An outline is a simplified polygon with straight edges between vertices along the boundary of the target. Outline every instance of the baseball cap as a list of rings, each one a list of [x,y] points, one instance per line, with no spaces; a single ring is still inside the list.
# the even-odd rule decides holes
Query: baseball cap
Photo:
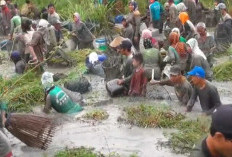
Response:
[[[127,39],[126,39],[122,41],[120,45],[120,48],[125,49],[131,49],[132,45],[131,41]]]
[[[215,109],[212,115],[212,121],[211,125],[216,131],[226,134],[232,134],[232,124],[230,120],[232,119],[232,104],[228,105],[223,105]]]
[[[169,71],[170,75],[179,75],[181,72],[181,70],[179,66],[174,65],[174,67],[173,65],[170,69],[170,73]]]
[[[203,78],[204,80],[205,76],[205,72],[203,68],[198,66],[195,66],[191,71],[186,74],[189,76],[196,76],[200,78]]]
[[[226,9],[226,5],[223,3],[219,3],[215,8],[216,10],[225,9]]]

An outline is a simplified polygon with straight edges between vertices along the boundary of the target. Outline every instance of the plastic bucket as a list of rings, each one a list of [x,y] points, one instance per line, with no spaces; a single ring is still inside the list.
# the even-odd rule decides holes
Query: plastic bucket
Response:
[[[101,51],[106,51],[107,50],[106,39],[104,38],[100,38],[95,40],[96,48],[100,50]]]

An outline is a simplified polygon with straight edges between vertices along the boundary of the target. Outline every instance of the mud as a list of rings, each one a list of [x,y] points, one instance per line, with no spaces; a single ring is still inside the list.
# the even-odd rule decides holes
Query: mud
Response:
[[[8,133],[8,136],[12,145],[13,152],[15,157],[39,157],[48,156],[46,157],[54,156],[55,152],[59,151],[67,147],[70,148],[83,146],[96,148],[97,151],[107,154],[115,152],[119,154],[123,157],[128,156],[132,154],[136,154],[140,157],[149,157],[153,156],[160,157],[164,157],[168,156],[175,157],[184,157],[188,155],[173,154],[171,148],[160,146],[160,141],[165,142],[169,139],[163,136],[163,132],[167,132],[167,129],[159,129],[141,128],[118,122],[118,117],[122,116],[123,107],[130,105],[142,104],[148,104],[155,105],[157,101],[153,100],[149,101],[144,99],[132,99],[127,97],[115,98],[110,98],[106,92],[104,78],[92,75],[86,75],[92,86],[92,88],[90,92],[83,95],[85,103],[87,104],[84,111],[76,115],[64,115],[53,112],[49,115],[54,118],[59,125],[52,143],[49,148],[45,151],[29,148]],[[213,82],[218,89],[221,99],[224,104],[229,104],[232,100],[231,96],[232,92],[232,82]],[[109,114],[109,118],[101,122],[82,119],[81,116],[94,108],[98,108],[106,110]],[[174,93],[173,88],[165,86],[171,97],[171,101],[165,101],[165,104],[172,106],[176,111],[184,113],[185,107],[181,107],[178,105],[178,101]],[[6,62],[0,66],[0,74],[7,78],[14,75],[14,65],[8,62]],[[194,107],[192,112],[186,115],[190,118],[194,118],[201,114],[201,108],[199,102],[197,102]],[[65,68],[62,69],[58,68],[48,68],[48,71],[55,73],[60,72],[66,73],[71,69]],[[34,112],[38,114],[43,114],[40,107],[35,107]]]

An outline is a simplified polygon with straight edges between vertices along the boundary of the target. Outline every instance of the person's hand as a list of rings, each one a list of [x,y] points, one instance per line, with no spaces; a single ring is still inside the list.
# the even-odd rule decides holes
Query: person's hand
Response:
[[[34,56],[32,60],[33,62],[37,62],[38,60],[36,56]]]
[[[152,80],[149,82],[151,85],[155,85],[160,83],[161,82],[156,80]]]
[[[96,39],[96,37],[94,36],[91,38]]]
[[[118,85],[122,85],[124,82],[124,80],[118,80],[117,83]]]

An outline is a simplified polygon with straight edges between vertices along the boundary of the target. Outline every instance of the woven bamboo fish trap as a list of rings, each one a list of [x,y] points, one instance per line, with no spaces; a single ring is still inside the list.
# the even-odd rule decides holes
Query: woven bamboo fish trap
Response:
[[[55,129],[55,125],[52,119],[45,117],[35,115],[25,114],[18,114],[14,113],[16,114],[9,114],[7,118],[6,127],[9,132],[17,138],[28,146],[45,150],[47,149],[49,144],[52,142],[52,138],[54,134]]]

